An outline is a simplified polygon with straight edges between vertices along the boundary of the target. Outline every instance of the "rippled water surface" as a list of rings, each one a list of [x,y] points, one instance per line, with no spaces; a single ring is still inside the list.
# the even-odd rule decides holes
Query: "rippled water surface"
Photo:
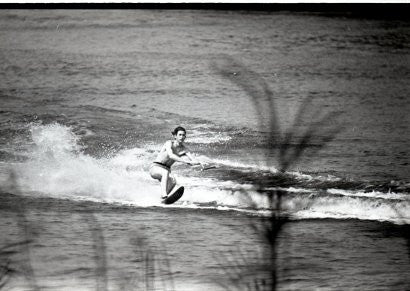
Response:
[[[33,283],[50,290],[78,288],[87,290],[107,285],[111,290],[132,288],[191,290],[216,290],[239,283],[243,287],[258,276],[269,277],[264,268],[269,244],[255,231],[270,209],[266,195],[284,190],[282,208],[291,219],[280,234],[278,248],[278,288],[284,290],[404,290],[409,286],[406,238],[409,222],[409,68],[410,30],[408,21],[358,18],[293,12],[194,11],[186,10],[1,10],[0,15],[0,141],[1,220],[2,246],[31,237],[29,253],[36,282],[30,281],[29,276],[18,276],[7,283],[18,291]],[[160,148],[177,124],[188,128],[187,145],[201,162],[212,163],[217,168],[203,172],[180,165],[172,167],[177,180],[186,187],[186,194],[172,207],[164,207],[159,203],[160,187],[146,172]],[[299,158],[280,174],[281,144],[296,152],[306,133],[312,134]],[[27,251],[20,251],[11,259],[15,263],[27,261]],[[232,280],[239,270],[241,281]],[[157,281],[143,281],[152,275]],[[105,282],[102,270],[108,270]]]

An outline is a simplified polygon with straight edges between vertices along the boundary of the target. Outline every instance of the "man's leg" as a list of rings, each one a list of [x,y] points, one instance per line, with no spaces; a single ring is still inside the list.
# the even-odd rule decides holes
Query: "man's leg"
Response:
[[[151,167],[150,172],[151,177],[160,181],[161,187],[161,197],[166,197],[167,195],[172,189],[175,185],[175,179],[170,175],[169,171],[165,169],[160,167],[154,166],[155,167]]]
[[[176,185],[176,179],[170,174],[168,175],[167,188],[167,192],[165,193],[169,194],[173,189]]]
[[[161,197],[164,198],[168,195],[169,181],[169,171],[164,170],[161,179]]]
[[[176,184],[176,181],[174,177],[167,171],[163,174],[161,180],[161,185],[162,197],[165,197],[172,191]]]

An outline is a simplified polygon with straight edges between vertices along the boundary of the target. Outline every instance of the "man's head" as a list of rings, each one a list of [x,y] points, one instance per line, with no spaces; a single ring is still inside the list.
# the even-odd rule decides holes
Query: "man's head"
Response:
[[[186,132],[185,128],[184,128],[180,126],[176,127],[172,132],[172,135],[179,141],[184,141],[186,136]]]
[[[177,127],[172,131],[172,135],[174,135],[174,136],[178,134],[179,131],[183,131],[186,135],[186,131],[185,128],[181,127],[183,126],[179,126]]]

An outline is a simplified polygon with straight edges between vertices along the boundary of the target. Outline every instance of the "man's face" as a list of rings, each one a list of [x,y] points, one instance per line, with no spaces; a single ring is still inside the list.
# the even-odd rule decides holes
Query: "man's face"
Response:
[[[176,140],[179,142],[183,142],[185,140],[186,136],[186,132],[181,130],[180,131],[179,130],[175,136]]]

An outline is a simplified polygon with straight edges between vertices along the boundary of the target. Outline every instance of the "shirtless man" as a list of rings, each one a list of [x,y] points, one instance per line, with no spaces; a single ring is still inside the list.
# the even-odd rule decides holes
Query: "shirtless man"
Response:
[[[162,199],[166,198],[171,191],[175,187],[176,183],[175,178],[171,174],[171,167],[176,161],[184,163],[190,165],[201,165],[201,163],[195,161],[190,154],[184,144],[184,141],[186,137],[186,131],[183,127],[176,127],[172,133],[174,140],[170,140],[166,141],[157,157],[153,163],[150,168],[150,173],[151,177],[160,181],[161,183],[161,187]],[[181,158],[185,156],[188,158]]]

